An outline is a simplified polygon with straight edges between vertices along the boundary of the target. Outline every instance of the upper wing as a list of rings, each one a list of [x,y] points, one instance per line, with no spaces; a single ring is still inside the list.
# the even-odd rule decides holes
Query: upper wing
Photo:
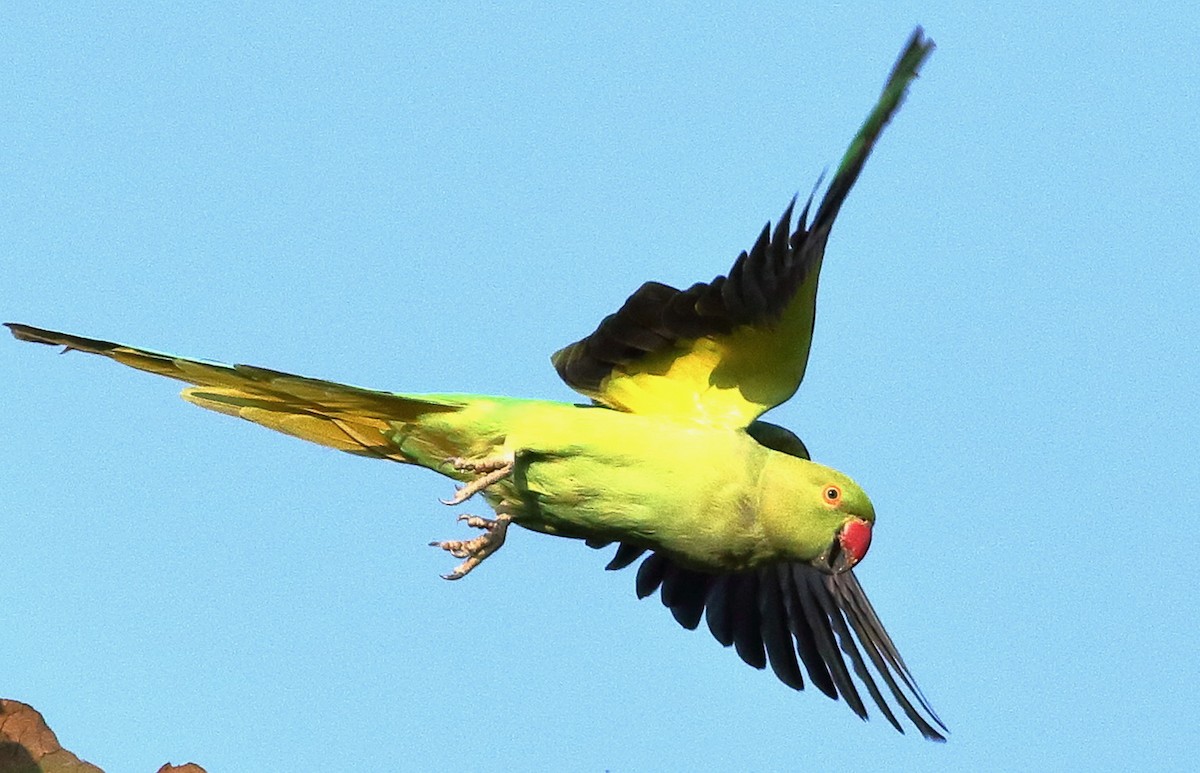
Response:
[[[551,359],[561,378],[574,389],[610,407],[637,413],[667,414],[723,426],[744,427],[768,409],[791,398],[803,378],[811,343],[819,272],[832,223],[884,127],[899,106],[908,87],[933,45],[918,27],[912,35],[888,79],[879,100],[847,150],[809,226],[806,222],[812,197],[801,212],[795,231],[791,231],[793,200],[772,232],[769,222],[750,251],[739,255],[728,275],[681,290],[652,281],[638,289],[617,312],[605,318],[591,335],[556,352]]]
[[[761,670],[768,663],[780,681],[800,691],[804,686],[801,663],[812,684],[833,699],[840,695],[857,715],[865,720],[869,714],[851,672],[895,729],[905,732],[892,707],[893,703],[927,739],[944,742],[947,729],[924,697],[851,570],[834,576],[801,563],[779,564],[737,574],[711,575],[680,567],[664,555],[652,552],[639,567],[635,584],[639,598],[645,598],[661,588],[661,600],[683,627],[694,630],[704,616],[713,635],[723,646],[733,646],[744,662]],[[646,551],[622,543],[607,569],[623,569]],[[891,695],[890,701],[876,679],[882,681]]]

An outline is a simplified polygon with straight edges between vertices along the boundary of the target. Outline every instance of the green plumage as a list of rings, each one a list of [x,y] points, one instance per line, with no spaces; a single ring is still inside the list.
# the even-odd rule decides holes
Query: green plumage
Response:
[[[429,468],[462,483],[453,505],[479,493],[497,513],[495,521],[472,516],[467,525],[485,530],[479,538],[433,543],[466,561],[450,577],[462,577],[500,547],[509,522],[543,533],[619,546],[613,569],[648,553],[638,572],[639,596],[657,591],[680,623],[694,629],[704,615],[715,637],[757,668],[769,664],[782,681],[798,689],[805,685],[801,664],[814,685],[833,697],[843,696],[860,717],[867,713],[850,670],[897,729],[902,727],[866,663],[891,692],[893,702],[926,737],[942,740],[939,721],[925,701],[850,570],[869,547],[875,512],[865,492],[846,475],[810,460],[803,444],[791,431],[755,420],[758,415],[794,394],[805,372],[815,313],[817,281],[831,224],[883,128],[933,45],[916,30],[869,116],[839,166],[809,228],[806,223],[810,200],[791,231],[791,205],[773,232],[768,225],[753,248],[738,258],[729,274],[681,291],[653,282],[644,286],[590,335],[556,353],[553,363],[566,382],[596,400],[593,406],[471,395],[409,395],[375,391],[248,366],[208,363],[18,324],[8,325],[17,338],[105,356],[126,365],[187,382],[183,397],[194,404],[340,450]]]

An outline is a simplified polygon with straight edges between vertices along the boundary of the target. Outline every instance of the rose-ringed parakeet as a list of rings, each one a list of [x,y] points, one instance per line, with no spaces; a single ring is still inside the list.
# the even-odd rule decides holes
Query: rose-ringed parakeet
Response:
[[[447,504],[458,505],[479,493],[495,511],[495,518],[460,516],[479,536],[431,543],[463,561],[447,578],[463,578],[504,543],[509,524],[584,541],[591,547],[618,546],[608,569],[623,569],[644,556],[635,579],[639,598],[658,592],[680,624],[694,630],[704,618],[714,637],[755,668],[771,667],[780,680],[799,691],[808,680],[831,698],[842,697],[858,716],[868,717],[860,684],[892,725],[902,732],[901,713],[928,739],[943,740],[945,727],[927,703],[852,572],[870,545],[875,513],[870,499],[852,479],[812,460],[797,435],[757,417],[793,396],[805,372],[812,334],[819,272],[832,223],[882,130],[934,45],[917,29],[902,52],[877,103],[843,157],[809,225],[811,195],[791,229],[794,198],[772,231],[769,224],[725,276],[681,290],[648,281],[591,334],[553,354],[552,361],[564,382],[593,400],[589,405],[459,394],[412,395],[369,390],[250,366],[213,364],[19,324],[8,324],[16,338],[106,356],[123,364],[190,383],[181,395],[189,402],[342,451],[426,467],[461,483]]]

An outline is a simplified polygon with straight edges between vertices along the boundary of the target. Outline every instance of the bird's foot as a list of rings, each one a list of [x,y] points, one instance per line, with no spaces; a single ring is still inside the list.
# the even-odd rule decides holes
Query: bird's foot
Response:
[[[474,460],[456,457],[446,460],[455,470],[481,473],[480,476],[458,488],[454,496],[449,499],[438,500],[449,506],[460,504],[479,492],[511,475],[514,464],[514,458],[512,453],[504,456]]]
[[[495,520],[471,515],[460,515],[457,520],[464,521],[470,527],[485,530],[480,536],[467,540],[451,540],[430,542],[430,546],[438,547],[448,552],[455,557],[466,559],[450,573],[442,576],[446,580],[458,580],[465,576],[485,559],[501,547],[504,543],[508,526],[512,519],[510,515],[498,514]]]

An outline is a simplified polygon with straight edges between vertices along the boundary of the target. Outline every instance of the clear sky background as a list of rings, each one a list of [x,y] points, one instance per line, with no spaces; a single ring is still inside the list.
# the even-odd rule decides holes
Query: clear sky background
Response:
[[[682,285],[723,273],[763,226],[841,156],[915,23],[939,44],[845,206],[827,252],[809,375],[795,399],[769,417],[799,431],[817,459],[850,473],[870,492],[880,517],[874,547],[858,574],[917,678],[953,733],[945,746],[928,743],[747,667],[703,632],[682,631],[657,600],[636,601],[632,572],[604,573],[608,552],[519,530],[483,568],[458,584],[438,579],[454,561],[425,543],[467,533],[439,503],[452,484],[427,471],[344,455],[185,405],[173,383],[93,358],[0,340],[0,695],[36,705],[71,750],[115,773],[193,760],[217,771],[322,770],[1186,770],[1194,766],[1200,645],[1195,490],[1200,478],[1199,154],[1200,22],[1191,4],[1004,3],[980,10],[933,2],[705,7],[610,2],[586,11],[439,3],[438,10],[293,10],[289,5],[7,6],[0,12],[0,317],[188,355],[249,363],[394,391],[461,391],[575,400],[547,362],[551,351],[587,333],[646,278]]]

